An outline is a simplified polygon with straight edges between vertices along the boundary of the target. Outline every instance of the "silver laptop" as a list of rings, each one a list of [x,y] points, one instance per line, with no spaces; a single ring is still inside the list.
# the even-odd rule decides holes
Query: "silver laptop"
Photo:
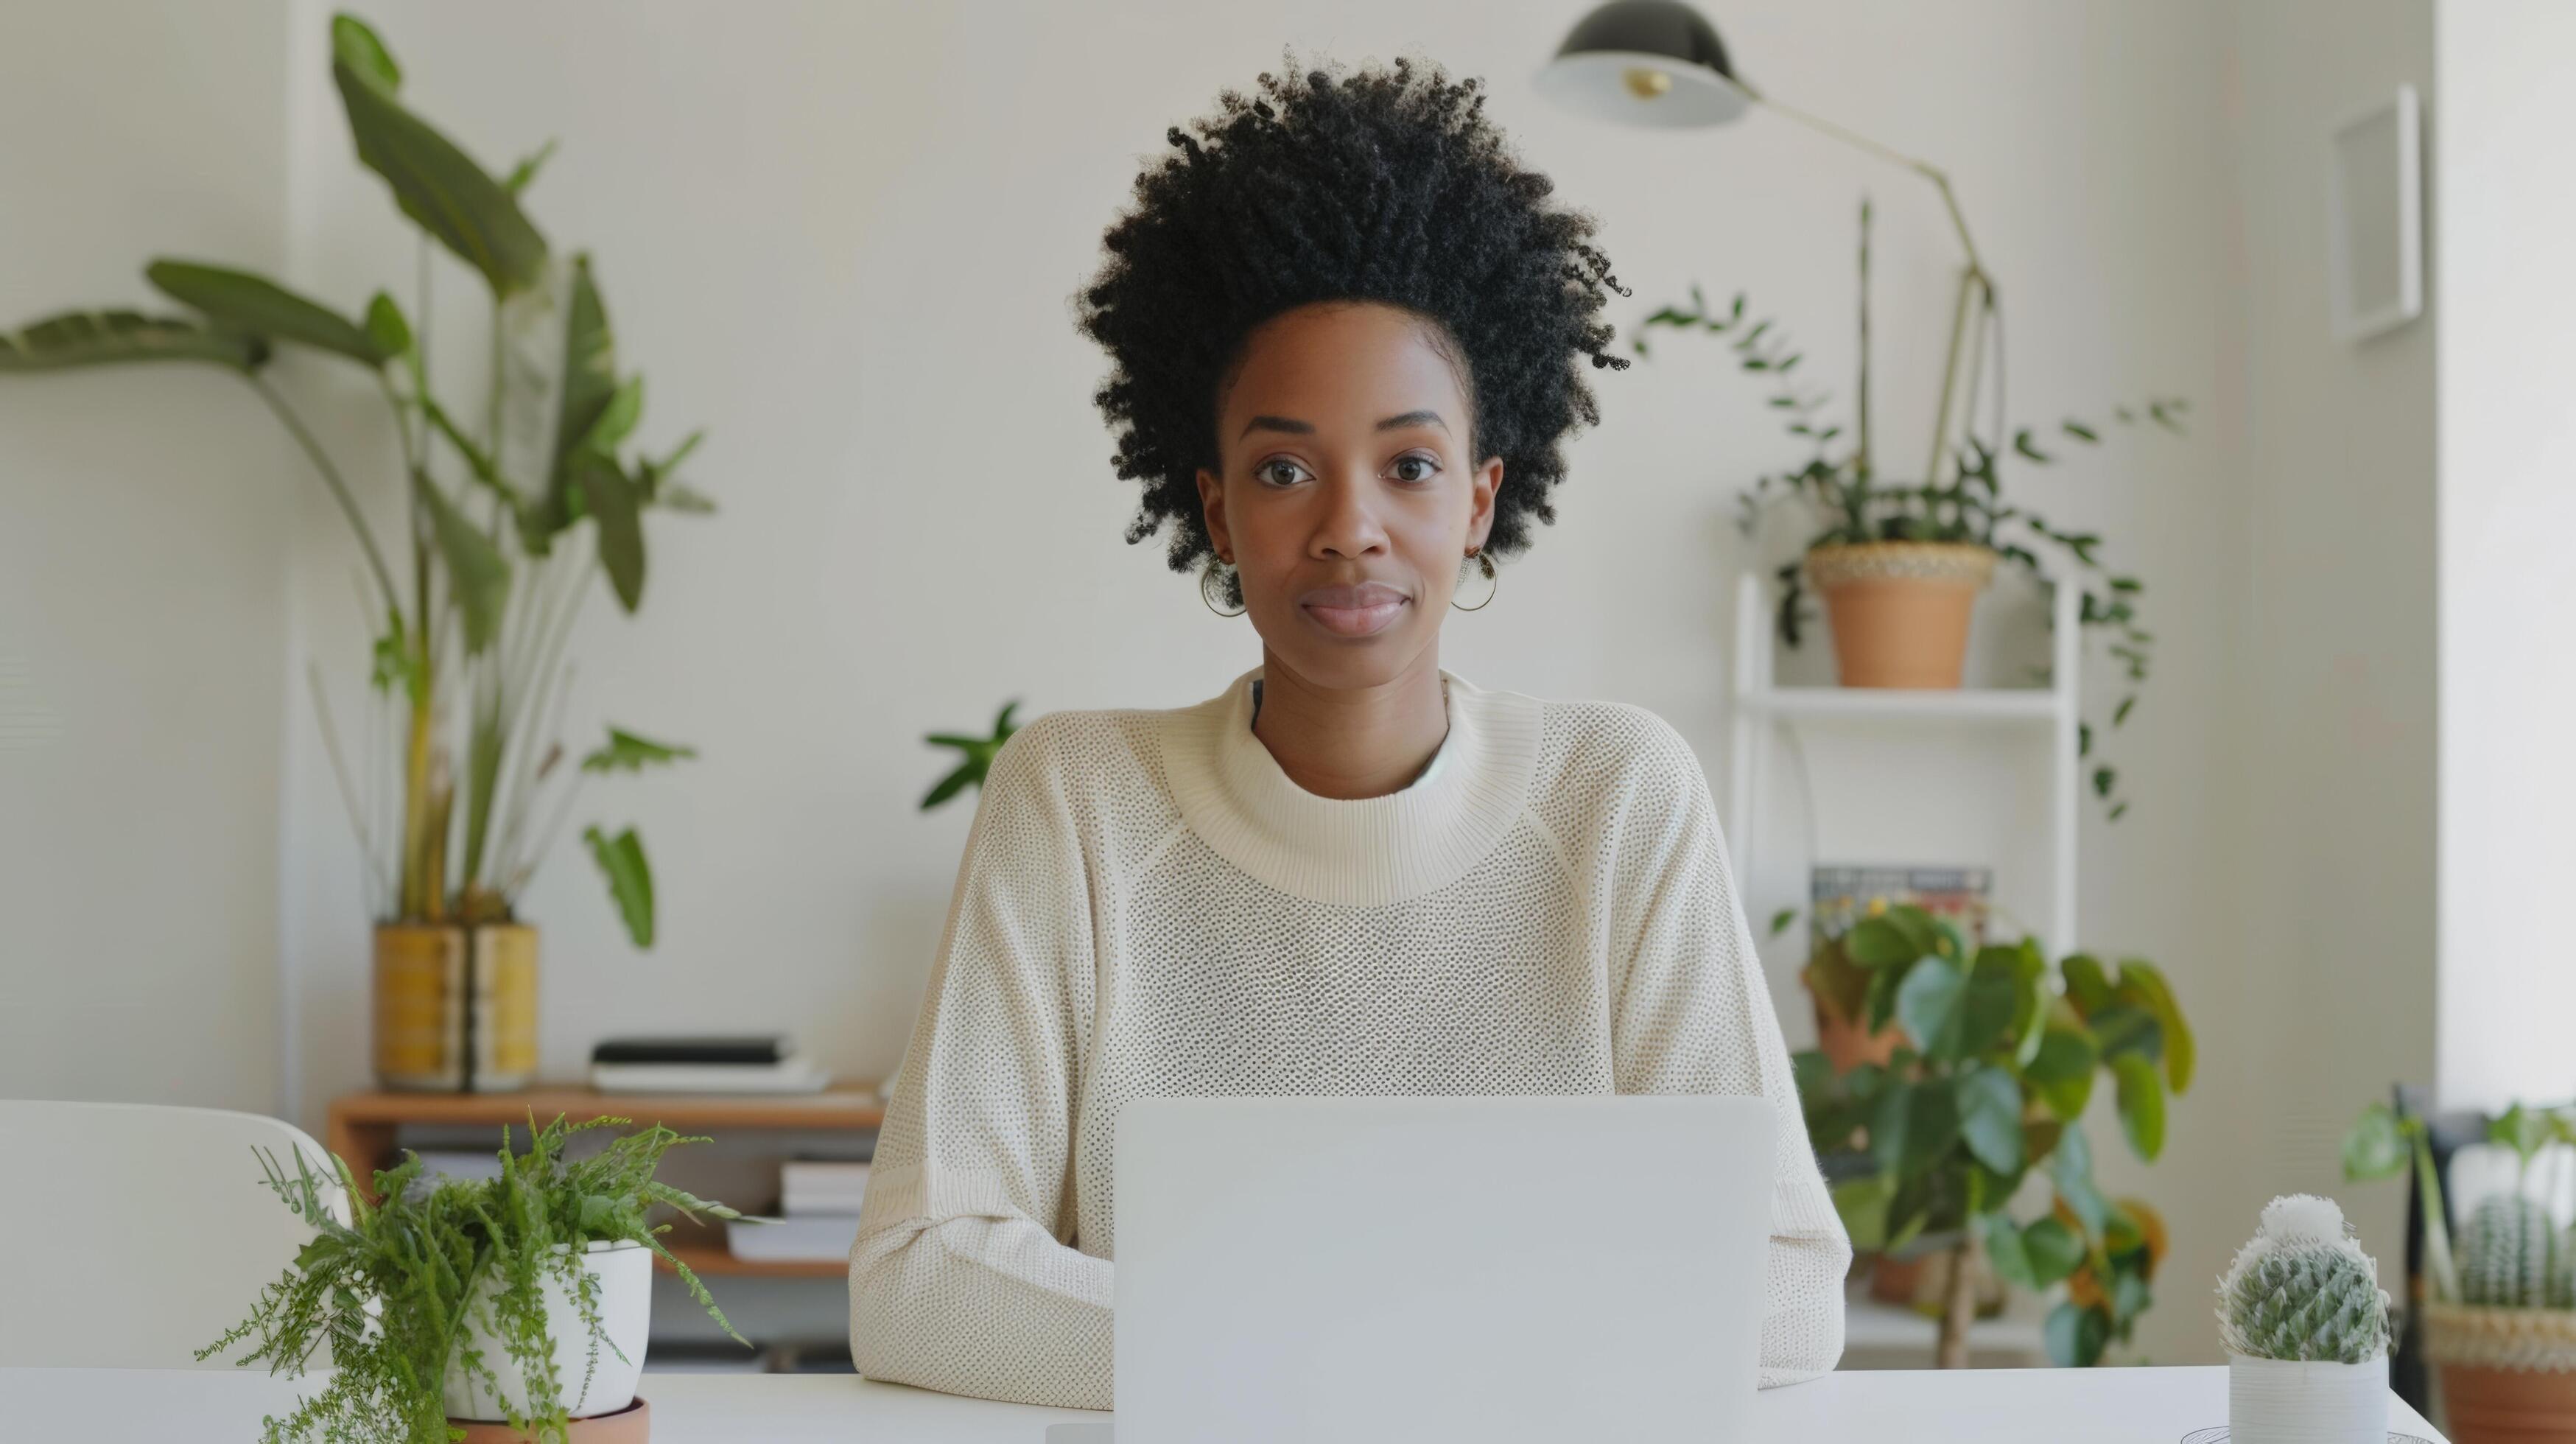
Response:
[[[1122,1110],[1116,1137],[1115,1425],[1056,1425],[1056,1444],[1325,1444],[1568,1444],[1573,1441],[1745,1439],[1756,1386],[1772,1172],[1773,1118],[1760,1098],[1689,1096],[1209,1098],[1134,1100]]]

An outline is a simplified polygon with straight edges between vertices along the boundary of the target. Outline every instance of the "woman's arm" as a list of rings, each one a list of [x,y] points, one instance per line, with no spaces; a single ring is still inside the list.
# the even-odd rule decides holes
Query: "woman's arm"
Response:
[[[1843,1286],[1852,1251],[1814,1159],[1781,1033],[1732,875],[1703,772],[1680,736],[1660,722],[1645,772],[1660,777],[1627,813],[1614,880],[1614,946],[1627,939],[1624,973],[1614,971],[1613,1054],[1618,1092],[1760,1094],[1774,1111],[1774,1180],[1760,1374],[1762,1388],[1795,1383],[1833,1369],[1844,1343]]]
[[[880,1139],[849,1270],[852,1356],[863,1375],[954,1393],[1020,1402],[1101,1409],[1111,1407],[1112,1264],[1063,1243],[1073,1100],[1093,1006],[1087,874],[1062,773],[1048,764],[1048,719],[1025,726],[996,756],[983,788],[933,972]]]

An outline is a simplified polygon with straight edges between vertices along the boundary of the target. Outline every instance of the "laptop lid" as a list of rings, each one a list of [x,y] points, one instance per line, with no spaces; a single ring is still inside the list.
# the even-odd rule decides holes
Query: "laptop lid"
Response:
[[[1756,1385],[1772,1176],[1772,1114],[1759,1097],[1601,1095],[1577,1097],[1188,1098],[1131,1100],[1117,1126],[1114,1351],[1117,1444],[1334,1444],[1744,1438]]]

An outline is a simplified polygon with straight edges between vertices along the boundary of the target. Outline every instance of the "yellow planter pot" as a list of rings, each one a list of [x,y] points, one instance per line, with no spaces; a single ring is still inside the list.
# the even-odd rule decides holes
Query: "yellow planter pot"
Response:
[[[537,931],[521,924],[385,923],[374,929],[373,1046],[375,1073],[384,1089],[407,1091],[496,1092],[525,1088],[537,1074]]]
[[[1875,542],[1815,547],[1804,558],[1808,578],[1825,603],[1841,686],[1855,687],[1955,689],[1960,686],[1975,598],[1991,580],[1997,554],[1987,548],[1965,543]]]

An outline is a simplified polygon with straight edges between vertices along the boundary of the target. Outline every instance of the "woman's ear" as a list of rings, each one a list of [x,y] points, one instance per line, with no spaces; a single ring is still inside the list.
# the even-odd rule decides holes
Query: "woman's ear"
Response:
[[[1231,554],[1231,545],[1225,521],[1223,481],[1204,467],[1196,471],[1196,483],[1201,501],[1204,521],[1216,551],[1221,559]]]
[[[1499,455],[1486,460],[1471,477],[1471,514],[1467,540],[1472,549],[1481,549],[1489,536],[1494,518],[1496,497],[1503,480],[1504,461]]]

